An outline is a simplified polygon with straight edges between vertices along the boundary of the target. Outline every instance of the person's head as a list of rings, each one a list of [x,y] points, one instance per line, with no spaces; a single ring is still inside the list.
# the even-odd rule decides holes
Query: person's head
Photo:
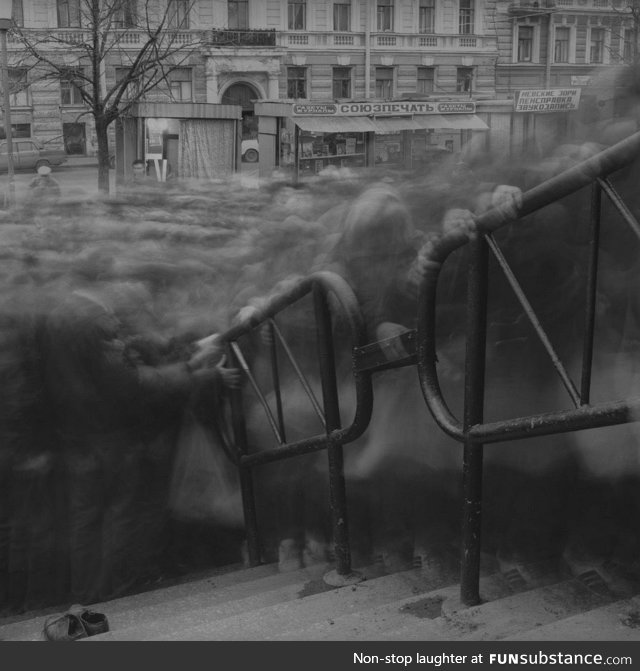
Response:
[[[397,191],[391,186],[382,182],[370,186],[354,201],[345,218],[345,234],[344,241],[350,248],[365,247],[370,250],[377,249],[390,255],[409,245],[415,231],[409,210],[402,201]]]
[[[42,165],[38,167],[37,172],[39,176],[44,177],[49,177],[51,173],[51,167],[47,165]]]
[[[132,170],[134,178],[142,177],[146,175],[146,165],[144,159],[135,159],[132,164]]]

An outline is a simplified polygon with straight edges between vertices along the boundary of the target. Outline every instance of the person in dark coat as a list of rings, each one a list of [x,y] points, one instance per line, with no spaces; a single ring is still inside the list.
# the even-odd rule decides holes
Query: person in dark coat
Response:
[[[141,469],[142,457],[149,442],[171,416],[177,418],[190,393],[200,385],[222,377],[232,385],[237,381],[236,372],[211,365],[220,357],[220,345],[213,339],[206,350],[195,352],[188,360],[151,365],[129,354],[123,339],[124,330],[109,292],[91,289],[75,290],[51,312],[46,327],[44,354],[45,380],[64,468],[68,500],[68,525],[71,595],[75,602],[89,603],[114,597],[132,587],[143,568],[132,549],[136,547],[136,535],[139,531],[138,496],[145,474]]]

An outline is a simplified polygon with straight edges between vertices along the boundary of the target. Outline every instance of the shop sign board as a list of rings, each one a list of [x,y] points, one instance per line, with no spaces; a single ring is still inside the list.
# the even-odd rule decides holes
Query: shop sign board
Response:
[[[334,103],[298,103],[293,105],[292,110],[293,116],[350,116],[428,114],[474,114],[476,110],[475,101],[450,101],[440,102],[412,101],[408,100],[395,102],[356,102]]]
[[[546,89],[542,90],[534,89],[520,90],[515,109],[516,112],[552,112],[577,110],[579,105],[581,88],[567,88],[565,89]]]

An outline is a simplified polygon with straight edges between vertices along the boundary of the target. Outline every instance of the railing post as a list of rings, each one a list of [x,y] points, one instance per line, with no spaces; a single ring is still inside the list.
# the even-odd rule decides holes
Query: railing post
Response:
[[[239,458],[238,469],[241,489],[247,546],[248,558],[250,566],[256,566],[261,563],[261,558],[254,488],[253,483],[253,473],[251,468],[243,464]],[[246,423],[243,409],[242,390],[233,388],[230,392],[230,408],[234,442],[239,457],[248,454]],[[228,356],[232,366],[238,367],[239,363],[232,347],[228,347]]]
[[[464,420],[463,426],[465,435],[470,427],[483,421],[484,400],[487,306],[488,247],[484,236],[477,236],[469,244],[470,260],[467,293],[467,342],[465,376]],[[464,605],[470,606],[480,604],[479,586],[482,512],[482,483],[483,445],[473,441],[467,436],[464,442],[463,469],[463,508],[461,574],[461,600]]]
[[[316,323],[318,352],[327,435],[341,426],[335,365],[335,359],[330,312],[325,294],[319,284],[314,284],[313,294]],[[346,488],[343,458],[343,445],[332,443],[327,446],[329,474],[330,503],[333,526],[337,581],[342,583],[352,575],[346,499]],[[333,581],[335,577],[331,577],[326,581]]]

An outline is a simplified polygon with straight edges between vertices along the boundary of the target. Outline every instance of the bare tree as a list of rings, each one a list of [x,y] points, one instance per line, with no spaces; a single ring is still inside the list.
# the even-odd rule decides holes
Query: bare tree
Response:
[[[184,67],[203,44],[204,31],[186,30],[192,3],[179,0],[70,0],[65,6],[65,14],[59,18],[60,29],[35,30],[15,26],[13,35],[24,47],[20,65],[29,69],[29,81],[44,80],[63,81],[76,89],[94,122],[97,142],[98,186],[101,191],[108,192],[110,159],[108,129],[115,120],[127,115],[135,104],[151,95],[170,95],[170,74],[178,68]],[[116,65],[121,75],[108,83],[106,69]]]

